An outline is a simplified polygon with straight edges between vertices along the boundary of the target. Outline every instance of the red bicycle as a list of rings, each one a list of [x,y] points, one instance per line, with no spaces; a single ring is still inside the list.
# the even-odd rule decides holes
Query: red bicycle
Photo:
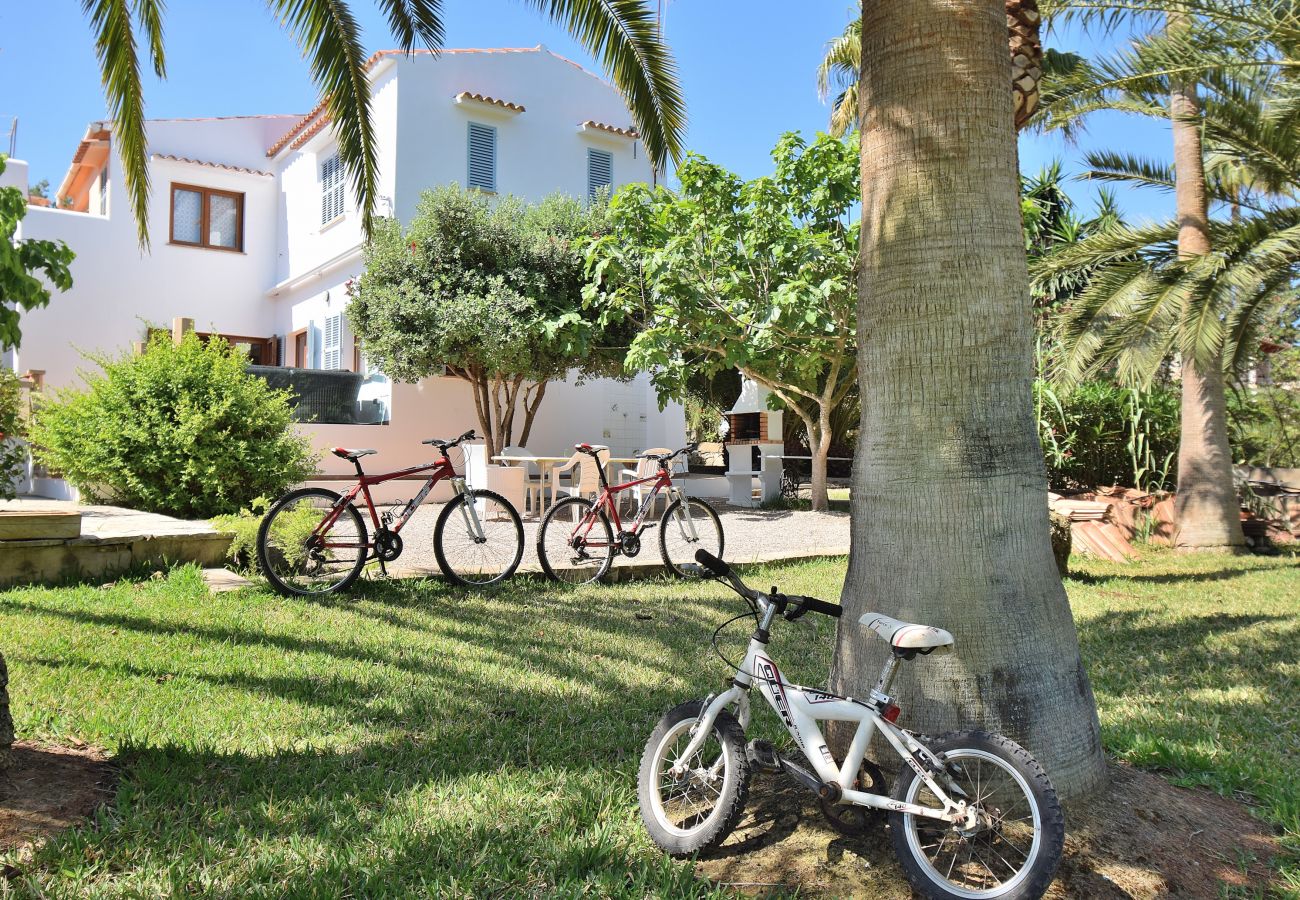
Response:
[[[275,590],[283,595],[316,596],[346,590],[357,578],[368,560],[377,558],[381,571],[386,573],[385,564],[396,560],[403,551],[402,529],[437,482],[450,478],[455,494],[439,513],[434,530],[433,544],[439,568],[449,581],[463,586],[488,586],[509,577],[517,568],[523,553],[523,528],[518,512],[507,499],[491,491],[470,488],[456,472],[447,451],[476,436],[472,429],[454,440],[428,440],[421,442],[439,449],[442,457],[434,462],[370,477],[363,472],[360,458],[378,452],[371,449],[333,448],[333,454],[354,464],[359,481],[344,494],[322,488],[301,488],[285,494],[271,506],[258,529],[257,552],[262,571]],[[420,472],[430,473],[421,490],[399,510],[378,513],[370,492],[372,486]],[[353,500],[362,496],[374,530],[372,538]]]
[[[601,492],[595,501],[579,497],[568,497],[553,504],[540,525],[537,549],[542,568],[551,578],[573,584],[595,582],[607,573],[616,554],[634,558],[641,551],[641,534],[658,525],[660,550],[666,567],[680,577],[696,576],[695,551],[703,549],[717,557],[724,548],[723,528],[716,512],[703,500],[687,497],[673,485],[670,461],[695,449],[694,443],[668,454],[642,456],[658,463],[656,475],[611,486],[597,458],[598,449],[586,443],[577,445],[574,450],[591,456],[598,469]],[[615,494],[654,482],[628,528],[620,521]],[[657,523],[645,523],[647,513],[660,490],[668,490],[670,500]]]

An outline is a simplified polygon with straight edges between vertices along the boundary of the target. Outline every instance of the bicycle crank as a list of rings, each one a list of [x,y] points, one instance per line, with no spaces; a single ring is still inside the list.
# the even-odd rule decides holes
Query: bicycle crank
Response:
[[[396,560],[403,551],[403,542],[400,535],[387,529],[381,528],[375,533],[375,555],[382,562],[390,562]]]

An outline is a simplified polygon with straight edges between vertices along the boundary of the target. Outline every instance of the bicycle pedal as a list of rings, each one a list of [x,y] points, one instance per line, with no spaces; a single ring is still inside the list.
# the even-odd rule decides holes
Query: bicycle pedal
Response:
[[[764,740],[753,740],[746,746],[746,754],[750,762],[764,769],[775,771],[781,771],[780,760],[773,745],[769,742]]]

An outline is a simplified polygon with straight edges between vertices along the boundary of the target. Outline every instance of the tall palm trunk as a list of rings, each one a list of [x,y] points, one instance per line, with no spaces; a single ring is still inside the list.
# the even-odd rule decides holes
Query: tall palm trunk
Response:
[[[1183,550],[1240,550],[1244,545],[1229,445],[1222,357],[1217,354],[1212,360],[1184,360],[1181,369],[1181,430],[1178,460],[1178,480],[1175,501],[1176,547]],[[1196,83],[1176,81],[1171,88],[1170,111],[1174,150],[1176,213],[1179,224],[1178,249],[1182,258],[1211,253],[1208,210]],[[1184,16],[1169,15],[1169,29],[1185,27]]]
[[[15,737],[13,723],[10,710],[7,686],[8,682],[7,668],[3,654],[0,652],[0,773],[8,768],[10,760],[10,749]]]
[[[1080,658],[1075,627],[1051,551],[1044,465],[1033,420],[1031,311],[1019,213],[1012,98],[1009,88],[1004,0],[929,0],[923,12],[906,0],[864,0],[861,89],[863,222],[858,322],[861,422],[852,489],[852,548],[831,682],[838,690],[865,697],[886,657],[887,647],[856,620],[870,609],[952,630],[957,652],[908,662],[894,687],[908,726],[931,733],[973,724],[1006,733],[1038,756],[1065,798],[1078,798],[1105,782],[1105,770],[1093,695]]]

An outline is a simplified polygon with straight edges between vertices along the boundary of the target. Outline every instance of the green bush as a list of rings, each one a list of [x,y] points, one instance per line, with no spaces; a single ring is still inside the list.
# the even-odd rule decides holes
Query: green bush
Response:
[[[24,472],[27,455],[26,445],[21,440],[24,434],[24,423],[21,415],[22,397],[18,377],[10,370],[0,367],[0,500],[14,497],[14,480]]]
[[[1039,432],[1051,485],[1056,490],[1085,489],[1115,485],[1134,487],[1149,491],[1172,490],[1176,481],[1176,466],[1180,429],[1180,405],[1178,391],[1158,386],[1142,392],[1102,381],[1086,382],[1070,389],[1060,389],[1040,380],[1034,385]]]
[[[1295,383],[1300,380],[1300,349],[1292,348],[1276,354],[1272,360],[1273,385],[1264,387],[1234,386],[1226,398],[1234,462],[1241,464],[1264,467],[1300,468],[1300,391],[1295,390]]]
[[[93,499],[119,503],[142,510],[199,518],[237,511],[258,497],[275,496],[314,473],[315,461],[307,440],[293,431],[288,392],[272,390],[265,381],[246,373],[247,359],[221,340],[204,341],[191,332],[177,345],[165,334],[156,334],[142,355],[87,356],[104,371],[87,375],[85,390],[64,390],[36,409],[30,435],[38,458]]]

